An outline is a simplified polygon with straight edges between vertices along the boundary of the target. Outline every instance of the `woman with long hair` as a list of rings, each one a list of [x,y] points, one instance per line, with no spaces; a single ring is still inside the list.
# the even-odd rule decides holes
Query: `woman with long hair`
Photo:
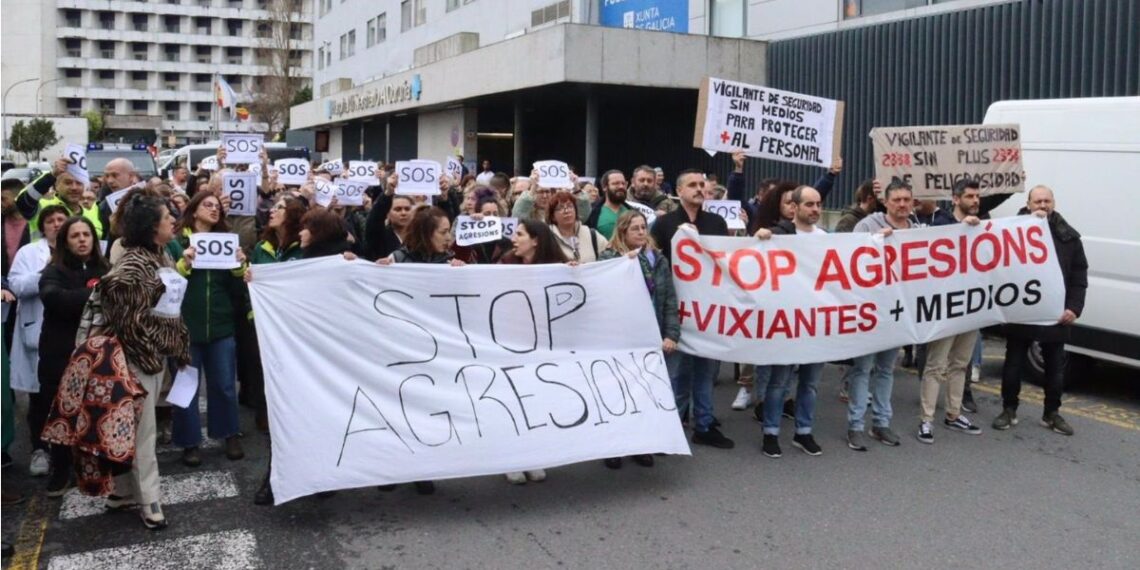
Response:
[[[38,411],[37,423],[28,422],[34,436],[39,436],[71,355],[76,346],[75,339],[85,305],[93,289],[110,268],[99,249],[96,229],[93,223],[84,217],[75,216],[68,219],[59,230],[50,262],[40,275],[39,294],[43,304],[43,326],[40,334],[38,375],[41,395],[47,399],[50,406]],[[47,487],[47,495],[54,498],[63,495],[70,486],[72,472],[71,449],[60,445],[52,445],[50,450],[51,460],[51,472]]]
[[[241,445],[236,380],[236,320],[239,314],[238,303],[244,295],[242,278],[246,269],[245,253],[239,248],[235,255],[240,267],[233,269],[194,269],[193,262],[197,253],[190,243],[194,233],[229,233],[221,200],[212,192],[200,192],[190,200],[179,224],[177,235],[185,251],[177,266],[179,272],[189,280],[182,308],[182,314],[190,334],[192,363],[205,376],[207,392],[207,432],[210,439],[225,440],[225,456],[232,461],[242,459],[245,455]],[[202,463],[198,448],[203,440],[197,390],[188,407],[173,409],[173,444],[183,449],[182,463],[190,467],[197,467]]]
[[[536,220],[520,220],[511,241],[514,247],[512,251],[503,257],[499,262],[505,264],[533,264],[566,263],[570,261],[563,252],[550,227],[546,223]]]
[[[514,247],[508,238],[503,238],[498,240],[465,246],[453,244],[452,249],[456,258],[470,264],[495,264]],[[494,191],[490,189],[482,188],[476,191],[478,198],[475,211],[472,216],[476,221],[488,217],[500,217],[504,215],[505,207]]]
[[[340,216],[335,213],[324,208],[319,207],[309,210],[302,218],[298,238],[302,253],[301,259],[309,259],[334,255],[343,255],[348,259],[355,259],[355,255],[351,253],[352,245],[349,241]]]
[[[673,284],[670,262],[657,246],[649,232],[646,217],[636,209],[624,213],[618,218],[610,247],[600,257],[604,260],[626,255],[637,259],[653,305],[662,341],[662,352],[669,355],[676,350],[680,335],[680,328],[677,300]],[[633,455],[632,460],[639,465],[650,468],[655,464],[651,454]],[[605,459],[603,464],[612,469],[619,469],[622,465],[622,457]]]
[[[462,261],[454,258],[454,254],[451,250],[451,223],[446,211],[434,206],[425,206],[418,209],[413,213],[403,245],[388,258],[378,261],[382,264],[395,263],[445,263],[457,266],[466,264]]]
[[[549,201],[547,217],[550,221],[554,236],[566,257],[571,260],[584,263],[598,260],[601,253],[610,245],[605,237],[595,230],[580,221],[576,198],[566,192],[558,192]]]

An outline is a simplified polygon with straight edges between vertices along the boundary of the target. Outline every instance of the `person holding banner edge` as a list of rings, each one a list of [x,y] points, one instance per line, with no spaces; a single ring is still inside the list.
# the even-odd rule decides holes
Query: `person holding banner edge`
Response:
[[[732,449],[735,443],[721,433],[713,413],[712,387],[720,362],[696,355],[688,354],[678,350],[666,356],[666,362],[674,392],[679,415],[684,419],[692,403],[693,427],[692,442],[723,449]],[[654,243],[670,245],[661,250],[668,261],[672,262],[672,238],[682,224],[687,224],[701,234],[728,236],[727,222],[720,216],[703,210],[703,193],[706,182],[703,172],[695,169],[681,171],[677,179],[676,189],[682,207],[658,218],[651,231]]]

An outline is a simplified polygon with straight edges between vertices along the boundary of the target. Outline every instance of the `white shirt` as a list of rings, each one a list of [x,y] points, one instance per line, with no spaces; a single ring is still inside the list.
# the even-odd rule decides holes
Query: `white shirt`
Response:
[[[491,171],[480,172],[476,177],[476,183],[479,185],[489,185],[490,182],[495,173]]]

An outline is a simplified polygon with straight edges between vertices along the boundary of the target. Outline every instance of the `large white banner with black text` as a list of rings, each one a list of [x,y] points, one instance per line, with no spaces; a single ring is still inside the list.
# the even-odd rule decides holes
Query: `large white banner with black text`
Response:
[[[894,232],[891,236],[864,233],[776,236],[764,242],[751,238],[704,237],[683,226],[673,238],[673,270],[682,330],[679,348],[685,352],[726,361],[765,364],[791,364],[833,361],[927,341],[1006,322],[1053,324],[1062,316],[1065,289],[1049,228],[1044,220],[1031,216],[993,220],[974,227],[963,224]]]
[[[638,263],[627,258],[583,265],[510,266],[378,265],[338,257],[255,267],[250,287],[264,371],[272,434],[272,483],[277,503],[322,491],[413,481],[496,474],[549,467],[594,459],[659,452],[688,455],[661,349],[659,330]]]

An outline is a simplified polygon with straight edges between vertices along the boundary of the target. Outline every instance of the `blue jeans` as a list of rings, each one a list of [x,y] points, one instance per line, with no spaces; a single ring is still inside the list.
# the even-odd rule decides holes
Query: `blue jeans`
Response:
[[[983,336],[979,330],[977,337],[977,340],[974,349],[971,361],[973,366],[981,366],[982,362],[983,344]]]
[[[796,435],[812,433],[818,386],[821,380],[824,363],[799,364],[795,408],[795,431]],[[793,372],[793,365],[772,365],[771,370],[771,378],[766,390],[764,401],[764,412],[763,435],[779,435],[781,415],[786,395],[789,390]]]
[[[191,364],[206,375],[208,434],[211,439],[224,439],[238,434],[240,430],[236,386],[236,344],[233,335],[207,343],[191,343]],[[197,391],[187,408],[172,407],[173,424],[172,441],[175,446],[186,448],[199,446],[202,441],[201,424]]]
[[[753,391],[757,401],[763,401],[772,377],[772,365],[755,365]]]
[[[719,369],[719,361],[683,353],[678,350],[666,356],[666,362],[675,397],[677,410],[683,419],[692,404],[693,429],[698,432],[706,432],[713,421],[713,406],[712,395],[714,378]]]
[[[893,387],[893,373],[899,349],[893,348],[855,358],[853,366],[846,377],[849,382],[848,421],[848,431],[863,431],[865,427],[864,420],[869,391],[870,393],[873,421],[874,427],[889,427],[892,416],[891,398]]]

